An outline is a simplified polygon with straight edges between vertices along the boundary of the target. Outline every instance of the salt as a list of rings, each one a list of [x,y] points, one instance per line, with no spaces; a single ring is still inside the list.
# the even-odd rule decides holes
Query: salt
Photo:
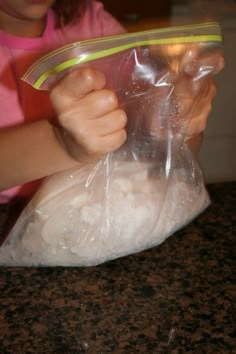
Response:
[[[195,184],[183,182],[183,170],[178,173],[173,173],[168,179],[164,176],[152,176],[150,164],[135,164],[131,162],[118,165],[112,173],[107,184],[102,169],[97,170],[88,188],[83,188],[87,181],[78,178],[69,188],[62,189],[64,175],[50,183],[50,190],[41,190],[39,195],[44,195],[41,200],[37,195],[22,214],[6,241],[0,249],[0,264],[14,265],[77,266],[88,266],[95,265],[158,245],[177,230],[185,225],[200,213],[209,203],[208,196],[203,184],[195,189]],[[107,188],[100,188],[97,186],[106,184]],[[59,184],[60,192],[55,192]]]

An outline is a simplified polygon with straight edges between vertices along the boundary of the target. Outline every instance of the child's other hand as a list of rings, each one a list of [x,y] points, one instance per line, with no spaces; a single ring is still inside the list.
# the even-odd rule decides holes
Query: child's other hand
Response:
[[[112,90],[104,89],[106,81],[103,74],[95,69],[87,68],[83,68],[71,72],[56,85],[52,89],[50,95],[53,106],[58,118],[59,127],[57,128],[58,137],[64,147],[71,156],[78,161],[88,163],[101,158],[107,154],[119,148],[126,141],[126,132],[125,128],[127,121],[126,113],[118,107],[118,100],[115,93]]]
[[[181,76],[179,81],[176,83],[174,91],[179,101],[181,109],[180,114],[190,120],[187,128],[185,140],[188,143],[196,146],[193,150],[197,151],[200,146],[198,146],[201,140],[201,137],[206,127],[207,121],[212,108],[213,99],[216,93],[216,85],[213,76],[222,70],[224,65],[224,59],[222,53],[207,53],[198,55],[197,51],[189,63],[187,63],[184,69],[185,75]],[[196,140],[196,145],[193,141]]]

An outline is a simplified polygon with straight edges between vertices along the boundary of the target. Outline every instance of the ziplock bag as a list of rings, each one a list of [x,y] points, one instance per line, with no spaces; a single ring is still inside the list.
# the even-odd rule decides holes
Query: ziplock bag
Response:
[[[93,165],[87,165],[82,168],[62,172],[47,178],[23,212],[6,240],[0,248],[0,261],[1,265],[24,266],[89,266],[94,265],[156,246],[192,220],[208,206],[209,202],[201,171],[185,140],[187,130],[208,93],[216,67],[201,59],[220,54],[222,50],[222,40],[219,27],[215,22],[191,26],[162,29],[129,34],[75,43],[65,46],[43,57],[30,68],[23,79],[37,89],[47,89],[69,71],[78,67],[87,66],[93,67],[103,72],[107,79],[107,87],[113,89],[118,97],[120,106],[125,109],[128,117],[127,133],[128,137],[126,143],[119,149]]]

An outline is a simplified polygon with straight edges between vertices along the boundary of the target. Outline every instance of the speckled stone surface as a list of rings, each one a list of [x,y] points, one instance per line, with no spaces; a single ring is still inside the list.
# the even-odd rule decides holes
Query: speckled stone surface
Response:
[[[212,200],[212,205],[194,221],[171,237],[160,246],[144,252],[95,267],[87,268],[0,268],[0,353],[48,353],[116,353],[171,353],[175,354],[188,353],[224,354],[236,352],[235,327],[235,297],[234,270],[236,223],[236,182],[207,186]],[[9,210],[0,207],[1,223]]]

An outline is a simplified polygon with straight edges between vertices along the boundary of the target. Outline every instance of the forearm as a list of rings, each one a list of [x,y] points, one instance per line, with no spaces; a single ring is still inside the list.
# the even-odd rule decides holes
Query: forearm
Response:
[[[78,162],[69,156],[57,138],[55,128],[46,119],[38,122],[17,127],[0,130],[0,164],[1,168],[0,181],[0,190],[4,190],[13,186],[26,183],[72,167],[78,165]]]

